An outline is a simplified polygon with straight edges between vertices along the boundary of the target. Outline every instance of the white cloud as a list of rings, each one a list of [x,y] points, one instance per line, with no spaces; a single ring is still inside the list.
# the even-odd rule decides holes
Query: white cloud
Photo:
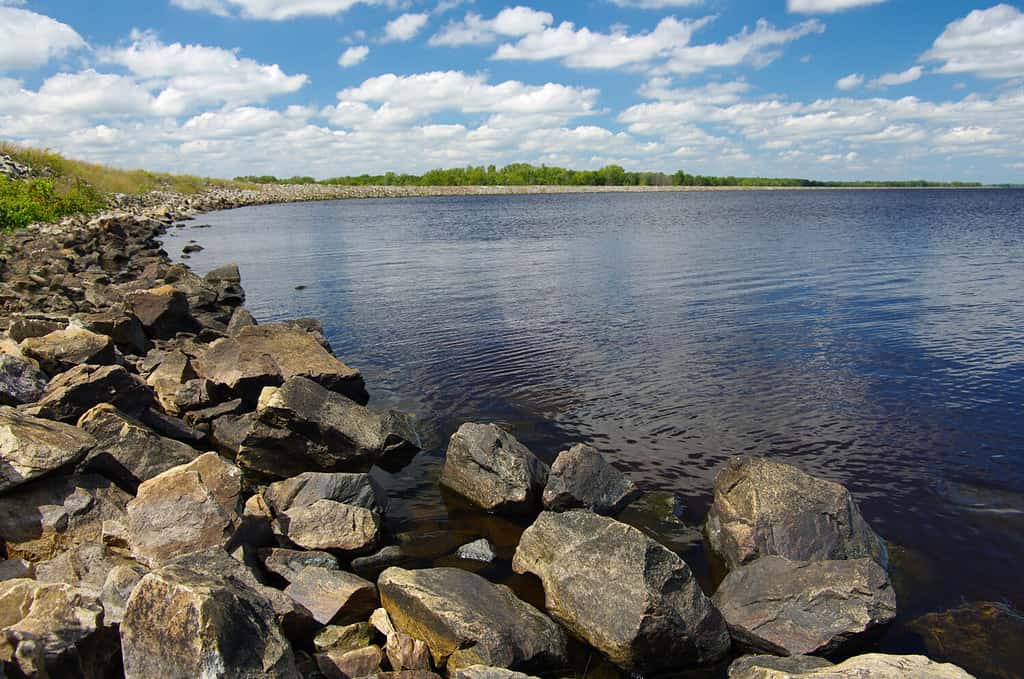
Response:
[[[647,9],[663,9],[673,7],[692,7],[702,5],[704,0],[611,0],[612,3],[620,7],[628,8]]]
[[[162,90],[157,98],[156,107],[159,112],[169,115],[181,115],[198,105],[225,102],[240,104],[264,101],[273,96],[294,92],[303,87],[309,79],[305,74],[288,76],[276,65],[266,65],[247,58],[241,58],[233,51],[217,47],[161,43],[152,33],[135,33],[128,47],[99,50],[98,55],[101,62],[124,66],[149,85]]]
[[[838,12],[856,8],[880,4],[887,0],[787,0],[787,7],[789,11],[794,13],[815,14],[822,14]]]
[[[238,15],[244,18],[281,21],[306,16],[333,16],[344,12],[358,4],[374,5],[381,4],[382,0],[170,0],[173,5],[188,10],[209,12],[219,16],[233,16]]]
[[[463,20],[450,22],[438,33],[430,39],[429,44],[433,46],[443,46],[454,47],[468,45],[483,45],[495,42],[500,36],[516,37],[542,31],[555,20],[549,12],[537,11],[523,5],[504,9],[492,19],[484,19],[480,14],[468,13]]]
[[[383,40],[386,42],[405,42],[410,40],[416,36],[426,24],[429,18],[429,14],[425,13],[406,13],[388,22],[385,27]]]
[[[855,89],[861,86],[864,82],[864,76],[857,73],[853,73],[841,78],[836,81],[836,87],[841,90],[846,91]]]
[[[872,81],[868,84],[873,87],[888,87],[901,85],[916,81],[923,75],[924,71],[923,67],[919,66],[914,66],[904,71],[884,74]]]
[[[777,29],[764,19],[759,19],[753,31],[745,27],[740,33],[731,37],[723,43],[677,47],[664,67],[669,71],[681,74],[691,74],[703,72],[711,68],[730,67],[748,63],[756,67],[763,67],[779,56],[778,48],[788,43],[808,35],[824,33],[825,26],[816,20],[809,20],[787,29]]]
[[[710,22],[712,17],[695,20],[679,20],[673,17],[666,17],[659,22],[653,31],[631,35],[624,32],[615,32],[608,34],[594,32],[585,27],[577,30],[573,22],[563,22],[559,26],[547,28],[540,32],[528,34],[516,43],[501,45],[493,55],[493,59],[538,61],[552,59],[562,59],[566,66],[577,68],[616,68],[628,65],[643,64],[660,57],[667,57],[677,46],[689,43],[693,33]]]
[[[949,74],[970,73],[986,78],[1014,78],[1024,75],[1024,13],[1009,4],[1000,4],[988,9],[971,11],[967,16],[950,23],[934,43],[931,49],[922,56],[923,61],[943,61],[937,72]]]
[[[710,82],[700,87],[688,88],[672,88],[672,79],[660,76],[656,76],[647,81],[637,92],[642,96],[649,99],[656,99],[664,101],[698,101],[704,104],[713,104],[720,105],[738,102],[750,88],[749,84],[741,80],[722,82]]]
[[[364,61],[369,54],[369,47],[361,45],[350,47],[344,51],[338,60],[338,65],[344,68],[352,67]]]
[[[86,47],[86,43],[78,33],[69,26],[46,16],[30,11],[7,6],[0,6],[0,71],[5,71],[30,68],[42,65],[54,58],[62,57],[70,51]]]

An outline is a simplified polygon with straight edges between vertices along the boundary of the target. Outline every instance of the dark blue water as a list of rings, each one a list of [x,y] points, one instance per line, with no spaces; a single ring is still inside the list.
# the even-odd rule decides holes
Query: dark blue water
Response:
[[[312,315],[322,320],[337,354],[365,374],[375,405],[415,410],[433,445],[408,468],[386,481],[395,497],[399,521],[408,530],[480,523],[440,497],[435,485],[446,439],[462,421],[501,421],[548,460],[572,442],[590,441],[645,488],[673,490],[685,499],[694,524],[705,514],[714,476],[728,456],[743,452],[775,456],[849,485],[869,520],[893,546],[902,621],[967,600],[1001,600],[1024,609],[1024,325],[1024,191],[972,191],[792,191],[439,198],[312,203],[240,209],[201,217],[215,229],[178,229],[166,242],[172,253],[193,238],[207,248],[188,262],[199,272],[232,260],[240,265],[251,311],[262,321]],[[911,636],[898,624],[879,645],[886,650],[917,650]],[[673,546],[700,565],[701,546],[692,536]]]

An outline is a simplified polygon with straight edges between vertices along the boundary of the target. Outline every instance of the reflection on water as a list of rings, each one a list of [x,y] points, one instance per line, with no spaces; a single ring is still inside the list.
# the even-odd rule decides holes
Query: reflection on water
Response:
[[[873,526],[941,581],[903,577],[916,614],[975,600],[998,600],[1024,608],[1024,592],[1017,565],[1024,560],[1024,534],[1014,513],[981,512],[962,500],[988,488],[1004,504],[1024,491],[1024,191],[783,191],[631,195],[476,197],[337,202],[248,208],[202,217],[214,230],[177,230],[167,241],[172,252],[194,237],[207,249],[189,261],[199,273],[230,260],[240,264],[251,310],[264,321],[299,316],[319,316],[338,355],[364,371],[375,403],[418,412],[434,448],[396,476],[381,474],[397,509],[396,531],[456,525],[482,535],[494,528],[445,502],[435,485],[446,437],[466,420],[500,421],[548,460],[574,441],[591,442],[646,489],[672,490],[685,499],[691,524],[704,518],[714,475],[729,455],[746,452],[777,456],[850,486]],[[887,650],[919,650],[920,642],[897,626],[880,644]],[[685,540],[676,547],[704,573],[699,545]]]

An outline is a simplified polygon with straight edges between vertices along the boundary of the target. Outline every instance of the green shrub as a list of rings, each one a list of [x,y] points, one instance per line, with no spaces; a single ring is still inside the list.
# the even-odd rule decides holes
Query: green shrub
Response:
[[[103,198],[93,187],[80,183],[58,187],[52,179],[13,180],[5,176],[0,176],[0,229],[9,230],[22,227],[35,222],[54,222],[66,216],[79,213],[91,213],[102,209],[106,203]]]

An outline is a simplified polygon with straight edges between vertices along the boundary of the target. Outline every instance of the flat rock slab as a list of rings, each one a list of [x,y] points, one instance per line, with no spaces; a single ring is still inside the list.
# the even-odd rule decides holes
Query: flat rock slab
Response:
[[[315,566],[331,570],[337,570],[340,566],[337,558],[331,554],[319,551],[294,550],[279,548],[266,548],[259,550],[259,555],[266,570],[280,577],[290,583],[308,566]]]
[[[555,511],[564,511],[575,508],[585,508],[603,515],[613,515],[639,496],[639,491],[633,482],[607,462],[597,450],[584,444],[580,444],[560,453],[553,464],[543,494],[544,509]]]
[[[25,415],[10,407],[0,405],[0,492],[6,491],[59,469],[77,463],[97,444],[96,439],[88,433],[69,425]]]
[[[108,366],[79,365],[57,376],[50,382],[41,399],[35,404],[29,407],[26,412],[36,416],[74,424],[87,411],[102,403],[109,403],[130,416],[137,417],[149,407],[153,400],[153,392],[139,377],[131,374],[125,368],[116,365]]]
[[[510,434],[493,424],[465,423],[450,439],[440,480],[440,484],[489,512],[511,514],[529,513],[539,509],[543,489],[548,477],[548,467]]]
[[[138,584],[128,600],[120,628],[126,679],[193,679],[197,677],[243,677],[247,679],[298,679],[299,675],[292,650],[276,621],[274,608],[262,593],[241,579],[184,564],[171,564],[145,576]]]
[[[325,625],[333,623],[343,625],[367,619],[372,612],[379,606],[379,597],[376,586],[372,583],[351,573],[314,566],[308,566],[299,573],[285,590],[286,594],[310,611],[319,623]]]
[[[342,472],[365,471],[375,464],[388,464],[392,458],[403,458],[419,450],[418,438],[408,416],[393,411],[377,413],[344,396],[334,392],[305,377],[289,378],[279,389],[268,389],[260,398],[256,412],[240,440],[237,458],[238,464],[250,474],[273,479],[290,477],[305,472]]]
[[[25,355],[38,361],[42,369],[51,376],[68,370],[79,364],[106,365],[114,364],[116,360],[115,346],[110,337],[91,332],[82,328],[69,328],[52,332],[42,337],[33,337],[25,340],[20,344]]]
[[[543,583],[546,607],[550,614],[576,636],[607,655],[612,662],[626,669],[647,673],[712,663],[725,655],[730,647],[730,638],[721,614],[704,594],[685,561],[636,529],[585,510],[562,513],[544,512],[524,533],[512,561],[516,573],[534,573]]]
[[[795,561],[811,561],[871,558],[884,568],[888,567],[888,555],[883,542],[865,521],[847,489],[838,483],[813,477],[790,465],[763,458],[742,456],[731,458],[716,478],[713,503],[706,522],[706,533],[710,547],[730,570],[765,556],[776,555]]]
[[[319,500],[330,500],[371,510],[382,511],[382,499],[386,500],[386,492],[373,481],[369,474],[361,473],[329,473],[307,472],[285,480],[270,484],[264,494],[266,500],[276,513],[282,513],[294,507],[308,506]]]
[[[786,669],[775,669],[776,664],[775,660],[768,660],[763,664],[745,662],[742,658],[733,664],[744,662],[734,673],[730,667],[729,679],[974,679],[974,677],[955,665],[938,663],[920,655],[905,655],[868,654],[857,656],[837,665],[797,672]]]
[[[896,598],[886,572],[871,559],[806,562],[794,562],[780,557],[768,556],[730,572],[712,599],[725,618],[735,640],[748,647],[781,655],[827,655],[837,652],[869,631],[892,621],[896,614]]]
[[[109,404],[101,404],[86,412],[79,420],[78,427],[94,436],[98,443],[85,459],[83,469],[100,473],[132,491],[141,483],[177,466],[188,463],[197,458],[201,453],[187,444],[161,436],[137,420],[121,412]]]
[[[558,669],[567,665],[567,640],[561,628],[541,612],[516,597],[508,587],[496,585],[477,575],[455,568],[438,568],[412,571],[391,567],[380,575],[378,582],[383,605],[398,630],[429,645],[436,667],[447,667],[448,671],[479,664],[530,671],[545,668]]]
[[[201,358],[197,366],[202,376],[229,388],[242,397],[255,404],[264,386],[278,386],[294,376],[307,377],[329,390],[342,394],[361,404],[368,402],[368,395],[360,372],[342,363],[319,344],[312,334],[282,322],[241,328],[232,336],[215,342]]]
[[[380,535],[380,518],[378,513],[365,508],[326,500],[319,500],[310,505],[291,508],[277,519],[285,538],[303,548],[313,550],[335,550],[351,553],[363,552],[377,548]]]

